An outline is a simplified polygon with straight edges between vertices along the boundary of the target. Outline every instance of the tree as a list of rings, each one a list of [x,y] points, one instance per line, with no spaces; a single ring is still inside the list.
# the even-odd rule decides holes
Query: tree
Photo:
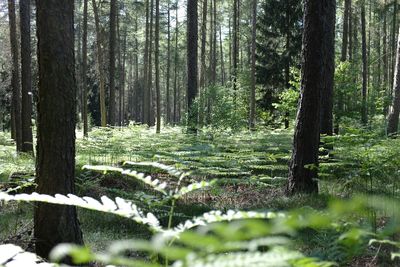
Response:
[[[394,86],[393,91],[394,93],[393,102],[390,108],[388,119],[387,134],[389,135],[396,134],[398,130],[399,119],[400,109],[400,28],[398,37],[397,48],[396,62],[395,69]]]
[[[100,105],[101,121],[101,125],[102,127],[106,127],[107,123],[106,101],[105,100],[106,96],[105,89],[105,76],[103,72],[103,51],[101,43],[100,22],[98,11],[98,8],[96,3],[95,0],[92,0],[92,3],[93,11],[95,19],[96,41],[96,45],[97,51],[96,50],[97,60],[97,72],[99,80],[99,85]]]
[[[188,124],[187,127],[189,133],[197,133],[198,116],[197,111],[193,104],[198,92],[198,70],[197,66],[198,54],[197,48],[198,34],[198,30],[197,26],[198,22],[197,1],[195,0],[188,0],[187,7],[187,77],[188,75],[187,86]]]
[[[39,72],[39,93],[37,126],[38,130],[36,174],[37,189],[38,193],[51,195],[60,194],[66,195],[74,192],[75,170],[75,137],[76,85],[74,73],[74,24],[73,20],[74,0],[48,0],[46,1],[36,1],[37,15],[38,56]],[[75,207],[38,203],[35,208],[34,221],[34,235],[36,242],[36,251],[39,256],[46,258],[53,247],[61,243],[70,243],[83,244],[82,237]]]
[[[250,103],[250,112],[249,127],[250,129],[254,129],[255,125],[255,121],[256,101],[255,97],[256,87],[256,38],[257,28],[256,30],[257,22],[257,0],[253,0],[252,19],[252,37],[251,58],[251,82]]]
[[[20,0],[20,21],[21,43],[21,83],[22,87],[21,96],[22,94],[21,103],[21,130],[22,146],[21,150],[24,152],[33,153],[32,120],[32,85],[31,78],[32,80],[31,69],[31,44],[30,33],[31,35],[30,26],[30,0]]]
[[[368,120],[367,99],[368,74],[367,71],[368,71],[367,60],[367,54],[366,33],[366,20],[365,16],[366,16],[365,8],[365,4],[364,0],[361,4],[361,24],[362,30],[361,28],[362,40],[362,104],[361,117],[361,121],[364,125],[367,124]]]
[[[156,114],[157,118],[156,123],[156,132],[160,134],[161,128],[161,104],[160,83],[159,78],[160,80],[160,75],[159,48],[159,43],[160,35],[159,31],[160,25],[160,5],[159,0],[156,0],[156,9],[155,20],[156,18],[155,27],[155,68],[156,98]]]
[[[12,90],[12,103],[11,118],[12,138],[16,141],[16,145],[17,151],[21,151],[22,149],[21,119],[20,81],[19,70],[19,53],[17,37],[16,23],[15,4],[15,0],[8,0],[9,22],[11,51],[12,61],[12,78],[11,82]]]
[[[304,27],[303,40],[302,63],[301,97],[296,122],[292,156],[290,164],[288,184],[285,192],[289,195],[297,193],[314,193],[318,192],[318,182],[315,180],[318,176],[317,170],[320,135],[320,119],[321,93],[324,87],[325,49],[322,41],[326,36],[328,23],[323,23],[335,10],[335,0],[304,0]]]
[[[116,58],[115,54],[116,38],[116,27],[117,5],[117,0],[110,0],[110,25],[109,48],[109,81],[110,87],[109,112],[108,116],[110,125],[115,125],[116,121],[115,117],[116,115],[116,95],[115,80]]]
[[[344,3],[344,7],[343,24],[342,43],[341,56],[341,60],[342,62],[347,60],[348,43],[349,31],[349,13],[351,4],[351,0],[345,0]]]
[[[84,136],[87,137],[88,135],[88,116],[87,93],[87,42],[87,38],[88,16],[88,0],[83,0],[84,5],[83,18],[83,23],[82,46],[82,80],[82,110],[83,124],[83,128]]]

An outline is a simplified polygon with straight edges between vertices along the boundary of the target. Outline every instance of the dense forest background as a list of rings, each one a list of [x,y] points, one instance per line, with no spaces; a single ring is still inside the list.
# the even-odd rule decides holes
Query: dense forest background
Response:
[[[399,5],[397,0],[185,0],[6,0],[0,0],[0,266],[58,266],[50,262],[89,266],[247,266],[399,266],[399,186],[400,142],[398,138],[400,107],[400,36]]]

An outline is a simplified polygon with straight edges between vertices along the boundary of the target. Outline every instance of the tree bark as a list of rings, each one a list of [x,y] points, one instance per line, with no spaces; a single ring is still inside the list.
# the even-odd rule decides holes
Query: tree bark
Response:
[[[168,125],[171,121],[171,114],[170,87],[170,83],[171,63],[171,21],[170,0],[168,0],[167,3],[167,55],[167,64],[166,85],[166,122]]]
[[[99,93],[100,97],[99,101],[100,103],[101,123],[101,127],[106,127],[107,125],[107,119],[106,102],[105,97],[106,99],[105,86],[105,76],[103,70],[103,51],[101,43],[102,41],[100,29],[100,23],[97,4],[96,4],[95,0],[92,0],[92,5],[95,19],[96,41],[96,45],[97,67],[96,65],[99,82]]]
[[[37,12],[37,26],[39,77],[38,128],[38,137],[36,171],[37,176],[36,181],[38,185],[37,189],[38,193],[50,195],[74,193],[75,171],[75,138],[76,84],[74,72],[74,25],[73,18],[74,0],[48,0],[44,1],[36,0]],[[36,253],[40,256],[46,258],[53,247],[61,243],[69,243],[82,244],[82,234],[80,230],[75,207],[38,203],[35,208],[34,223],[34,235],[36,242]]]
[[[351,3],[351,1],[349,0],[345,0],[344,5],[343,25],[342,41],[341,60],[343,62],[347,60],[348,43],[349,29],[349,11]]]
[[[108,116],[110,125],[115,127],[116,121],[116,95],[115,80],[116,58],[115,54],[116,36],[116,27],[117,5],[117,0],[110,0],[110,22],[109,51],[109,79],[110,89],[109,87],[110,92],[109,97],[110,95],[109,102],[109,112]]]
[[[255,96],[256,90],[256,48],[257,26],[257,0],[253,0],[252,19],[252,32],[251,53],[251,81],[250,102],[250,113],[249,126],[250,130],[254,130],[255,128],[255,122],[256,100]]]
[[[318,193],[318,182],[314,179],[318,178],[318,156],[320,136],[320,119],[321,93],[324,87],[324,61],[325,53],[324,44],[320,41],[325,38],[325,22],[326,16],[335,5],[335,0],[304,0],[304,26],[303,41],[302,64],[301,97],[296,123],[293,150],[290,166],[288,183],[286,191],[288,195],[292,195],[296,193]]]
[[[361,16],[362,38],[362,103],[361,118],[361,122],[365,125],[366,125],[368,121],[367,100],[368,75],[367,70],[368,72],[367,59],[367,54],[366,33],[366,21],[365,2],[362,2],[361,7]]]
[[[178,15],[179,5],[179,0],[176,0],[176,7],[175,36],[175,46],[174,65],[174,92],[173,111],[173,121],[176,125],[178,116],[177,115],[178,93],[178,60],[179,58],[178,49],[179,25]]]
[[[322,41],[324,48],[324,56],[323,81],[324,85],[323,90],[321,94],[321,111],[320,122],[321,126],[320,133],[331,136],[333,135],[333,106],[334,84],[335,62],[335,33],[336,11],[336,0],[325,0],[327,6],[324,7],[326,11],[324,14],[325,18],[324,23],[324,37]]]
[[[188,79],[187,84],[187,92],[188,122],[187,129],[189,133],[197,133],[198,116],[197,111],[193,104],[196,97],[198,93],[198,72],[197,63],[198,57],[197,45],[198,37],[198,29],[197,25],[198,23],[197,0],[188,0],[187,7],[187,75]]]
[[[159,41],[160,35],[159,31],[160,25],[160,5],[159,0],[156,0],[156,9],[155,20],[156,18],[155,27],[155,73],[156,100],[156,114],[157,118],[156,123],[156,133],[160,133],[161,129],[161,102],[160,83],[159,79],[160,79],[159,47]]]
[[[15,0],[8,0],[9,21],[10,37],[11,50],[12,64],[12,78],[11,82],[12,88],[12,99],[11,120],[12,128],[15,131],[11,134],[16,142],[16,147],[17,151],[22,151],[21,114],[21,92],[20,87],[19,64],[19,53],[17,35],[16,15],[15,10]]]
[[[397,46],[397,52],[395,70],[394,87],[393,89],[394,93],[393,100],[392,104],[390,108],[388,119],[387,134],[390,135],[396,134],[398,131],[399,118],[400,110],[400,28],[399,31]]]
[[[20,21],[21,43],[21,74],[22,96],[21,114],[22,132],[22,152],[33,153],[32,121],[32,88],[31,61],[31,49],[30,12],[31,8],[30,0],[20,0]]]
[[[82,48],[82,75],[81,73],[82,81],[82,106],[83,128],[83,132],[85,137],[89,136],[88,135],[88,117],[87,96],[87,37],[88,15],[88,0],[84,0],[83,23]]]

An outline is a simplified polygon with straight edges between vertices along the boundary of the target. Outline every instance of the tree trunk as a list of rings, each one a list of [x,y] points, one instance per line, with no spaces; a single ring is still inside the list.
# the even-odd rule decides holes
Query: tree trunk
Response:
[[[150,31],[149,28],[150,24],[149,23],[150,14],[149,1],[151,0],[146,0],[145,6],[146,12],[145,10],[146,16],[145,38],[145,44],[144,57],[143,62],[144,60],[144,76],[143,81],[144,79],[143,91],[142,118],[142,122],[146,124],[149,120],[149,111],[150,95],[148,83],[148,68],[149,60],[148,62],[149,54],[149,35]]]
[[[220,51],[221,69],[221,85],[224,86],[225,84],[225,74],[224,57],[223,49],[222,34],[222,26],[220,23],[219,28],[219,35],[220,47]]]
[[[331,136],[333,135],[333,106],[334,84],[335,62],[335,33],[336,11],[336,0],[324,0],[327,2],[326,11],[324,14],[325,18],[324,23],[324,37],[322,42],[324,47],[324,51],[323,86],[323,90],[321,93],[321,100],[320,133]]]
[[[85,137],[89,136],[88,135],[88,114],[87,109],[88,111],[87,102],[87,38],[88,16],[88,0],[84,0],[83,23],[82,48],[82,75],[81,73],[82,81],[82,106],[83,128],[83,132]]]
[[[351,3],[351,1],[349,0],[345,0],[344,5],[343,25],[342,45],[341,56],[341,61],[343,62],[347,60],[348,43],[349,29],[349,11]]]
[[[356,31],[353,28],[353,23],[352,0],[348,0],[350,1],[349,6],[349,13],[348,17],[349,23],[348,33],[349,37],[348,54],[349,61],[352,61],[353,57],[354,50],[353,41],[354,34],[352,33]]]
[[[197,133],[198,116],[197,111],[193,104],[198,92],[198,81],[197,83],[198,75],[197,61],[198,57],[197,45],[198,37],[198,26],[197,0],[188,0],[187,7],[187,75],[188,79],[187,84],[187,92],[188,122],[187,129],[189,133]]]
[[[36,181],[38,185],[37,189],[38,193],[51,195],[60,194],[66,195],[74,192],[75,172],[75,137],[76,85],[74,73],[74,25],[73,18],[74,0],[48,0],[44,1],[36,0],[37,12],[37,26],[39,77],[38,126],[38,139],[36,169],[37,176]],[[38,203],[35,208],[34,223],[34,235],[36,242],[36,252],[39,256],[47,258],[52,248],[61,243],[69,243],[82,244],[82,234],[80,230],[75,207]]]
[[[173,111],[173,121],[175,125],[177,122],[177,113],[178,93],[178,54],[178,47],[179,27],[178,28],[179,23],[178,20],[179,0],[176,0],[176,16],[175,35],[175,46],[174,65],[174,92]]]
[[[109,102],[109,112],[108,116],[110,125],[115,127],[116,121],[115,117],[116,115],[116,95],[115,80],[116,58],[115,54],[116,38],[116,27],[117,5],[117,0],[110,0],[110,22],[109,51],[109,79],[110,89],[109,87],[110,92],[109,97],[110,95]]]
[[[234,0],[233,15],[233,39],[232,43],[233,47],[232,51],[233,53],[232,58],[233,64],[232,69],[233,67],[232,83],[233,81],[233,88],[235,96],[234,97],[236,102],[237,79],[238,65],[238,55],[239,51],[238,44],[238,1],[240,0]]]
[[[208,2],[207,0],[203,0],[202,16],[202,20],[201,33],[202,34],[201,41],[201,59],[200,82],[200,89],[201,91],[204,87],[206,83],[205,78],[206,80],[206,53],[207,25]]]
[[[394,77],[395,73],[396,53],[396,41],[397,21],[397,0],[394,0],[393,3],[393,10],[392,29],[392,35],[391,54],[391,73],[390,80],[391,84],[390,89],[394,88]],[[390,94],[391,96],[393,92],[390,92]]]
[[[154,4],[154,0],[151,0],[150,5],[150,9],[149,13],[150,17],[149,28],[149,44],[148,65],[148,72],[147,91],[146,89],[148,103],[146,104],[147,109],[146,111],[148,120],[145,122],[148,126],[152,126],[153,124],[152,123],[154,119],[153,115],[153,67],[152,63],[153,63],[152,59],[153,49],[153,32]]]
[[[160,76],[159,49],[159,40],[160,36],[159,32],[160,24],[160,6],[159,0],[156,0],[156,9],[155,20],[156,18],[155,27],[155,76],[156,98],[156,113],[157,117],[156,124],[156,133],[160,133],[161,129],[161,103],[160,84],[160,80],[159,82]]]
[[[31,69],[31,45],[30,16],[30,12],[31,8],[30,0],[20,0],[20,21],[21,43],[21,71],[22,93],[21,119],[22,127],[22,151],[24,152],[33,153],[32,121],[32,85],[31,78],[32,80]]]
[[[367,67],[367,54],[366,33],[366,20],[365,15],[366,17],[365,6],[365,2],[362,2],[361,7],[361,15],[362,37],[362,103],[361,118],[361,122],[365,125],[366,125],[368,121],[367,106],[367,89],[368,83],[367,78],[368,80]]]
[[[318,193],[318,182],[314,179],[318,178],[317,165],[318,167],[318,156],[320,136],[320,108],[321,102],[320,98],[324,85],[324,64],[325,52],[324,45],[321,41],[325,38],[327,24],[324,23],[326,15],[331,13],[335,6],[335,0],[304,0],[304,23],[302,63],[301,100],[300,100],[295,129],[293,150],[289,172],[289,179],[286,194],[291,195],[297,193]]]
[[[103,50],[101,44],[102,40],[100,30],[100,24],[97,4],[96,4],[95,0],[92,0],[92,5],[95,19],[96,39],[96,44],[97,52],[96,50],[97,62],[96,61],[97,65],[96,67],[99,80],[99,93],[100,97],[99,101],[100,103],[101,123],[101,127],[106,127],[107,125],[107,121],[106,102],[105,97],[106,99],[105,86],[105,76],[103,70]]]
[[[255,101],[256,101],[255,95],[256,91],[256,49],[257,17],[257,0],[253,0],[252,19],[252,26],[251,59],[251,81],[250,102],[250,113],[249,126],[250,130],[254,130],[255,128],[255,117],[256,105]]]
[[[171,112],[170,91],[170,82],[171,62],[171,23],[170,0],[168,0],[167,3],[167,54],[167,64],[166,85],[166,122],[168,125],[171,121]]]
[[[399,31],[397,46],[397,52],[395,70],[394,88],[393,89],[394,93],[393,102],[390,108],[388,119],[387,134],[389,135],[396,134],[398,130],[399,119],[400,109],[400,28]]]
[[[19,53],[17,35],[16,17],[15,10],[15,0],[8,0],[9,21],[10,37],[11,50],[12,62],[12,78],[11,82],[12,88],[12,104],[11,117],[12,129],[14,129],[13,137],[16,142],[16,147],[17,151],[22,151],[21,116],[20,82],[19,69]]]

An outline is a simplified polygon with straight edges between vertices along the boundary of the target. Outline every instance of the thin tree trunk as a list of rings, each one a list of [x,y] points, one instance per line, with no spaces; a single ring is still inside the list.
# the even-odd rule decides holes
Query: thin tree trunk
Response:
[[[170,1],[171,0],[168,0],[167,3],[167,24],[168,22],[167,29],[167,64],[166,85],[166,114],[166,122],[168,125],[171,121],[171,111],[170,90],[170,82],[171,62],[171,26]]]
[[[149,119],[149,114],[148,109],[149,111],[150,95],[148,81],[148,70],[149,60],[148,62],[149,56],[149,45],[150,23],[149,25],[150,14],[149,1],[151,0],[146,0],[145,6],[146,10],[146,18],[145,37],[145,41],[144,60],[143,58],[144,64],[144,76],[143,81],[144,79],[143,92],[142,117],[142,121],[144,124],[148,123]]]
[[[115,80],[116,58],[115,54],[116,36],[116,30],[117,24],[116,26],[117,6],[117,0],[110,0],[110,26],[109,49],[109,79],[110,87],[109,112],[108,116],[110,125],[115,127],[116,121],[115,117],[116,115],[116,95]]]
[[[366,20],[365,3],[364,1],[361,5],[361,15],[362,37],[362,104],[361,117],[361,121],[364,125],[367,124],[368,120],[367,107],[367,92],[368,80],[367,82],[368,77],[367,70],[368,70],[367,63],[367,54],[366,33]]]
[[[100,30],[100,23],[98,9],[97,5],[95,1],[96,0],[92,0],[92,5],[95,19],[96,39],[96,45],[97,49],[96,53],[97,59],[97,67],[96,65],[99,82],[99,92],[100,98],[99,100],[100,104],[101,122],[101,126],[106,128],[107,124],[107,117],[106,104],[105,97],[106,99],[105,86],[105,76],[103,70],[103,50],[101,44],[102,40]]]
[[[257,0],[253,0],[252,19],[252,32],[251,53],[251,81],[250,102],[250,113],[249,126],[250,130],[254,130],[255,128],[255,120],[256,102],[255,104],[256,99],[255,95],[256,91],[256,47],[257,25]]]
[[[21,71],[22,93],[21,117],[22,129],[22,152],[33,153],[32,120],[32,88],[31,61],[31,44],[30,17],[30,13],[31,7],[30,0],[20,0],[20,21],[21,43]]]
[[[75,172],[75,140],[76,84],[74,70],[74,25],[73,18],[74,0],[36,0],[37,14],[38,57],[39,73],[38,129],[36,172],[37,193],[52,195],[59,194],[74,194]],[[60,243],[68,243],[83,244],[82,235],[78,222],[76,208],[71,206],[62,206],[43,203],[37,203],[35,207],[34,222],[34,232],[36,253],[42,257],[47,258],[51,250]]]
[[[221,69],[221,85],[224,86],[225,84],[225,74],[224,57],[223,49],[222,34],[222,26],[220,23],[219,28],[219,35],[220,47],[220,51]]]
[[[349,29],[349,13],[351,2],[350,0],[345,0],[344,5],[343,27],[342,44],[341,57],[341,61],[343,62],[347,60],[348,43]]]
[[[175,125],[177,122],[177,112],[178,92],[178,54],[178,41],[179,33],[178,12],[179,8],[178,3],[179,5],[179,0],[176,0],[176,16],[175,35],[175,46],[174,65],[174,92],[173,111],[173,121]]]
[[[83,19],[83,24],[82,47],[82,71],[81,75],[82,87],[82,107],[83,127],[83,132],[85,137],[89,136],[88,135],[88,118],[87,95],[87,38],[88,16],[88,0],[83,0],[84,4]]]
[[[397,46],[397,52],[396,61],[395,72],[394,89],[393,87],[394,95],[392,104],[390,108],[388,119],[387,134],[390,135],[395,134],[398,132],[398,128],[400,111],[400,28],[399,31]]]
[[[149,119],[145,122],[148,126],[152,126],[152,122],[154,118],[152,117],[153,103],[153,92],[152,94],[153,86],[153,82],[152,78],[153,72],[152,58],[153,48],[153,22],[154,0],[151,0],[150,5],[150,9],[149,13],[150,17],[149,28],[149,44],[148,65],[148,76],[147,87],[148,87],[146,91],[147,95],[147,99],[148,103],[146,105],[147,110],[145,111],[147,114],[147,119]]]
[[[159,75],[160,70],[159,55],[159,40],[160,36],[159,32],[160,24],[160,9],[159,4],[160,6],[159,0],[156,0],[156,9],[155,20],[156,18],[155,27],[155,73],[156,100],[156,111],[157,115],[156,126],[156,133],[160,133],[161,129],[161,104],[160,83],[159,78],[160,80],[160,73]]]
[[[187,84],[187,94],[188,122],[187,129],[189,133],[197,133],[198,116],[197,111],[193,104],[196,97],[198,93],[198,72],[197,63],[198,57],[197,45],[198,37],[198,17],[197,0],[188,0],[187,7],[187,75],[188,79]]]
[[[17,35],[16,15],[15,10],[15,0],[8,0],[9,21],[10,35],[11,52],[12,60],[12,79],[11,83],[12,87],[12,107],[11,114],[12,120],[11,122],[13,126],[14,131],[15,132],[11,134],[16,142],[16,147],[17,151],[22,151],[21,114],[20,83],[19,68],[19,53]]]
[[[201,60],[200,81],[200,89],[201,91],[204,87],[206,83],[205,79],[206,75],[206,53],[207,25],[208,2],[207,0],[203,0],[202,16],[202,20],[201,33],[202,34],[201,41]]]
[[[349,0],[349,13],[348,18],[349,22],[348,23],[349,27],[348,25],[349,42],[348,49],[349,47],[348,54],[349,61],[352,61],[353,57],[354,49],[353,43],[353,39],[354,35],[353,32],[355,32],[353,28],[353,14],[352,9],[353,11],[352,4],[352,0]]]
[[[393,8],[392,30],[392,34],[391,55],[391,73],[390,80],[391,84],[390,89],[394,88],[394,77],[395,73],[396,53],[396,41],[397,21],[397,0],[394,0],[393,3],[394,7]],[[391,96],[393,92],[391,90],[390,94]]]
[[[232,69],[233,67],[232,83],[233,81],[234,98],[236,102],[237,77],[238,71],[238,50],[239,52],[238,43],[238,1],[240,0],[234,0],[233,15],[233,39],[232,43],[233,47],[232,51],[233,53],[232,58],[233,64]]]

